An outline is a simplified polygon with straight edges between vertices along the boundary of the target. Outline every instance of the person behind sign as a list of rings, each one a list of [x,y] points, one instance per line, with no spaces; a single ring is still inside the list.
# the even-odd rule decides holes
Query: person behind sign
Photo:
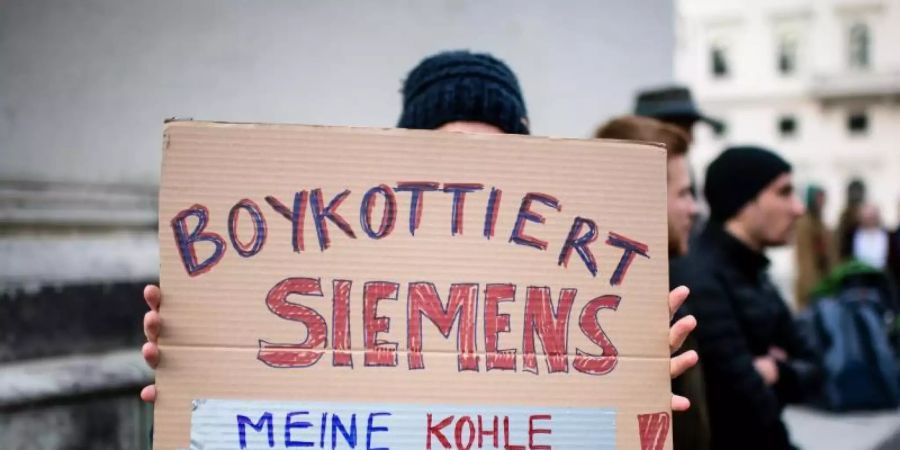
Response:
[[[473,53],[466,51],[451,51],[436,54],[424,59],[407,76],[403,88],[403,109],[397,127],[404,128],[476,133],[530,134],[525,104],[516,76],[506,64],[490,55]],[[159,312],[161,301],[160,289],[150,284],[144,289],[144,298],[151,310],[145,315],[143,324],[147,340],[142,349],[143,358],[153,369],[159,364],[160,354],[157,342],[161,327]],[[682,319],[670,328],[669,340],[672,351],[678,349],[695,325],[694,321]],[[696,363],[696,355],[681,355],[671,360],[670,373],[674,378]],[[670,312],[677,310],[687,297],[689,291],[684,287],[673,290],[669,295]],[[691,404],[685,397],[673,396],[672,405],[673,410],[686,410]],[[154,402],[157,395],[155,385],[149,385],[141,391],[143,401]]]
[[[764,249],[786,244],[793,233],[794,225],[805,209],[793,191],[790,165],[774,153],[763,148],[746,146],[727,149],[708,166],[704,191],[711,210],[711,218],[686,258],[673,264],[673,277],[691,287],[692,293],[688,306],[697,319],[696,337],[705,380],[711,432],[711,449],[791,449],[788,433],[780,414],[785,403],[805,400],[815,391],[820,375],[820,365],[816,354],[800,336],[786,305],[767,275],[768,260],[764,254]]]
[[[667,150],[667,212],[669,256],[671,260],[684,256],[688,251],[691,231],[698,213],[698,206],[692,191],[691,180],[687,159],[690,137],[685,130],[674,125],[653,118],[636,116],[622,116],[611,120],[598,128],[595,133],[595,138],[635,140],[664,143]],[[705,396],[705,386],[701,367],[702,363],[697,363],[676,380],[673,380],[673,392],[691,400],[691,409],[673,415],[673,441],[675,449],[705,450],[709,448],[709,422]],[[685,358],[695,359],[697,343],[690,335],[685,342],[683,352]],[[685,317],[688,322],[695,323],[695,319],[689,314],[685,305],[676,313],[676,317]],[[670,288],[676,288],[675,279],[670,279]]]

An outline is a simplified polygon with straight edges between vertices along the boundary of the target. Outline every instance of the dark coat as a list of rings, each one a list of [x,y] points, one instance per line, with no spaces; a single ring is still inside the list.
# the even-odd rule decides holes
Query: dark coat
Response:
[[[812,394],[818,386],[821,365],[816,354],[800,336],[786,305],[767,275],[768,260],[763,255],[752,250],[726,232],[720,224],[711,222],[697,240],[687,257],[673,265],[672,284],[684,284],[692,289],[685,309],[697,317],[698,325],[694,332],[705,381],[711,431],[711,449],[763,449],[774,450],[791,448],[787,430],[781,419],[781,412],[786,403],[800,401]],[[772,347],[777,347],[787,352],[788,360],[778,362],[779,378],[775,386],[767,386],[752,364],[756,357],[767,355]]]
[[[680,376],[672,380],[672,393],[689,398],[691,405],[687,411],[673,412],[673,450],[710,450],[710,431],[705,382],[702,370],[702,361],[689,369]],[[677,259],[670,263],[670,290],[683,284],[683,280],[676,279]],[[693,334],[688,336],[678,353],[682,353],[691,350],[698,351],[696,339]],[[688,308],[685,304],[675,315],[673,323],[688,314]]]
[[[709,410],[706,398],[706,389],[702,366],[702,361],[672,381],[672,393],[689,398],[691,405],[687,411],[673,412],[673,450],[709,450],[711,435],[709,420]],[[691,335],[686,340],[679,353],[691,350],[698,351],[696,339]]]

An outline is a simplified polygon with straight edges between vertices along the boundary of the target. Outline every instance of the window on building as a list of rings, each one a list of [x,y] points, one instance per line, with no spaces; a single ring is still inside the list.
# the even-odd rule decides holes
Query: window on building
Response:
[[[791,75],[796,73],[798,56],[799,44],[796,35],[792,34],[784,34],[779,38],[777,59],[778,71],[781,75]]]
[[[869,119],[868,114],[864,111],[855,111],[847,115],[847,129],[849,134],[853,136],[858,136],[867,134],[869,131]]]
[[[791,138],[795,137],[798,133],[798,123],[796,117],[790,115],[780,117],[778,123],[778,127],[779,133],[782,138]]]
[[[850,67],[856,69],[864,69],[869,67],[870,63],[870,53],[871,39],[869,27],[864,23],[855,23],[849,28],[848,47],[848,55]]]
[[[725,78],[729,76],[730,72],[728,53],[727,49],[722,43],[717,43],[712,46],[710,50],[710,61],[712,74],[714,78]]]

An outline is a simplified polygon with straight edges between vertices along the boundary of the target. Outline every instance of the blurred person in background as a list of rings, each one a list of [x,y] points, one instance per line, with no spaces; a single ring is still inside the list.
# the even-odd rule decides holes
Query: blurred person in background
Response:
[[[821,187],[814,185],[809,185],[806,191],[806,212],[798,219],[796,227],[796,255],[797,275],[795,289],[798,310],[804,310],[809,304],[809,296],[813,289],[829,274],[836,264],[837,260],[831,232],[822,221],[822,213],[826,200],[826,193]]]
[[[514,72],[503,62],[488,54],[459,51],[447,51],[427,57],[412,70],[404,81],[402,111],[398,124],[398,128],[421,129],[468,133],[513,134],[529,134],[529,123],[523,95]],[[152,369],[157,367],[161,357],[157,343],[161,328],[159,309],[162,301],[159,287],[149,284],[144,291],[144,299],[151,310],[145,314],[143,325],[147,340],[142,349],[143,358]],[[696,321],[692,318],[681,318],[670,327],[669,338],[671,352],[675,352],[695,327]],[[675,378],[697,362],[696,352],[687,352],[670,359],[670,376]],[[674,314],[687,298],[688,290],[683,287],[670,291],[668,298],[670,314]],[[673,395],[670,408],[677,411],[687,410],[691,404],[687,398]],[[141,391],[143,401],[154,402],[157,396],[156,385],[148,385]]]
[[[705,114],[699,110],[688,87],[676,85],[672,86],[645,90],[638,93],[635,103],[634,113],[638,116],[653,118],[677,127],[687,134],[689,141],[689,146],[694,140],[694,126],[698,123],[707,123],[717,135],[724,131],[724,123]],[[695,175],[688,165],[691,187],[691,192],[695,199],[698,198]],[[694,220],[694,225],[691,231],[691,237],[698,235],[702,229],[703,220]]]
[[[668,252],[670,257],[678,257],[687,254],[689,233],[698,212],[696,200],[691,194],[687,155],[689,144],[689,136],[682,129],[652,118],[635,116],[622,116],[609,121],[595,131],[595,138],[631,140],[661,143],[667,147],[667,179]]]
[[[805,400],[816,391],[821,367],[816,354],[801,337],[783,300],[767,275],[769,261],[763,253],[767,248],[785,245],[793,235],[794,225],[805,209],[793,191],[791,166],[776,154],[761,147],[729,147],[708,166],[704,190],[712,216],[687,256],[673,265],[674,276],[690,287],[692,293],[687,305],[697,320],[696,337],[705,380],[711,432],[711,448],[732,450],[747,449],[779,450],[792,448],[781,414],[786,403]]]
[[[688,251],[690,233],[698,212],[697,203],[691,189],[691,181],[687,159],[690,137],[683,129],[649,117],[625,116],[614,119],[599,127],[595,133],[595,138],[633,140],[663,143],[667,150],[667,193],[668,249],[670,260],[685,255]],[[702,372],[699,364],[684,371],[683,375],[673,380],[673,393],[691,399],[691,409],[673,414],[673,436],[675,449],[705,450],[709,448],[709,422],[705,396],[705,389]],[[688,336],[682,348],[682,354],[690,354],[695,359],[697,345],[692,336]],[[683,306],[676,314],[676,318],[691,317],[687,308]],[[670,290],[680,285],[670,278]]]
[[[638,93],[634,112],[636,116],[650,117],[675,126],[683,130],[688,136],[690,141],[693,141],[693,129],[695,124],[699,122],[708,123],[717,134],[725,128],[723,123],[704,114],[698,109],[688,88],[683,86],[672,86],[662,88],[646,90]]]
[[[880,211],[875,204],[868,203],[862,205],[858,208],[857,223],[851,241],[852,255],[854,259],[864,263],[878,270],[883,270],[887,268],[889,248],[889,233],[882,225]]]
[[[895,287],[898,292],[900,292],[900,201],[898,201],[898,224],[894,231],[890,235],[889,249],[888,266],[888,271],[890,274]]]
[[[846,192],[846,205],[840,216],[837,228],[835,232],[840,261],[844,262],[849,260],[853,257],[852,238],[856,228],[858,220],[860,206],[865,202],[866,196],[866,187],[862,180],[858,179],[853,179],[848,184]]]

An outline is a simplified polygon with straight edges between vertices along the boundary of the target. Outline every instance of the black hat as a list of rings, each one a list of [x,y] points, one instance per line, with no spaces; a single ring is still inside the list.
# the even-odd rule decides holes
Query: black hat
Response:
[[[477,54],[466,51],[452,51],[437,54],[424,59],[410,72],[403,86],[403,108],[398,127],[417,129],[434,129],[452,121],[472,121],[492,124],[507,133],[518,134],[529,134],[529,127],[525,105],[516,76],[503,62],[487,54]]]
[[[704,193],[710,208],[711,219],[721,222],[725,222],[735,215],[777,177],[792,170],[790,164],[770,150],[752,146],[729,147],[713,161],[707,169]]]
[[[680,120],[691,121],[702,121],[712,126],[717,133],[723,130],[724,124],[720,121],[707,116],[701,113],[694,102],[690,91],[687,87],[679,86],[672,86],[664,88],[643,91],[638,94],[635,109],[635,115],[655,118],[664,121]]]

